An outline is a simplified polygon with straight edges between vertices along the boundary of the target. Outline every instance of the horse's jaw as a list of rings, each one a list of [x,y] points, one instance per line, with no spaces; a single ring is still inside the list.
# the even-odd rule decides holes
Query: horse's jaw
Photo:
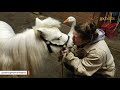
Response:
[[[53,53],[57,56],[58,56],[60,51],[63,47],[56,46],[52,46],[51,44],[52,53]]]

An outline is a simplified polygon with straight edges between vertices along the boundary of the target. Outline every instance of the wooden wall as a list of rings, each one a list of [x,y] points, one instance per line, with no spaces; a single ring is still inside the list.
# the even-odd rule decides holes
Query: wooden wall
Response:
[[[41,12],[42,15],[53,17],[59,19],[63,21],[68,17],[70,16],[74,16],[76,18],[77,22],[78,23],[82,23],[92,19],[92,18],[97,19],[98,19],[101,14],[101,12]]]

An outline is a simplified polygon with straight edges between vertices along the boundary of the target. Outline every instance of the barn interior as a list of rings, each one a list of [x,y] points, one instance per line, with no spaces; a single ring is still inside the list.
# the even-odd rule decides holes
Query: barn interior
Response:
[[[104,20],[106,19],[100,21],[99,18],[101,17],[105,17],[106,13],[108,14],[108,12],[0,12],[0,20],[3,21],[4,21],[11,25],[11,26],[15,32],[16,33],[20,33],[27,28],[32,28],[32,27],[35,23],[35,18],[37,17],[41,19],[43,19],[47,17],[52,17],[61,21],[62,22],[69,16],[74,16],[79,24],[80,23],[81,23],[91,19],[95,20],[99,28],[100,27],[104,24],[104,22],[108,20]],[[61,66],[56,57],[56,61],[52,60],[50,61],[46,61],[46,65],[44,71],[44,72],[39,74],[41,78],[73,78],[73,74],[68,70],[64,67],[63,71]],[[119,23],[115,30],[117,33],[116,35],[110,34],[106,36],[105,40],[108,45],[115,60],[116,68],[115,78],[120,78],[120,60],[119,62],[120,54],[120,27]],[[62,32],[67,34],[68,33],[70,29],[70,25],[62,24]],[[120,21],[117,19],[116,23]],[[63,77],[62,75],[63,72]]]

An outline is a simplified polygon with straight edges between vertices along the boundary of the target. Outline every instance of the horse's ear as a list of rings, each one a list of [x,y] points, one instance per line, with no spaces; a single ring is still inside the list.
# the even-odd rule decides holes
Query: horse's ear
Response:
[[[44,36],[41,30],[36,30],[38,29],[34,30],[35,34],[35,36],[39,38],[40,36]]]
[[[43,21],[38,18],[36,18],[35,25],[36,26],[40,26],[41,25],[41,21]]]
[[[45,30],[43,29],[39,30],[36,31],[40,34],[38,35],[40,35],[44,36],[45,34]]]

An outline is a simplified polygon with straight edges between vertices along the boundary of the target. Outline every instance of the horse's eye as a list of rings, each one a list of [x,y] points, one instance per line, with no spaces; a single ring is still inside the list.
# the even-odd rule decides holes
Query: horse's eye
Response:
[[[60,40],[62,36],[60,36],[60,37],[52,39],[51,41],[55,41],[58,40],[56,41]]]
[[[57,39],[60,40],[62,36],[61,36]]]

